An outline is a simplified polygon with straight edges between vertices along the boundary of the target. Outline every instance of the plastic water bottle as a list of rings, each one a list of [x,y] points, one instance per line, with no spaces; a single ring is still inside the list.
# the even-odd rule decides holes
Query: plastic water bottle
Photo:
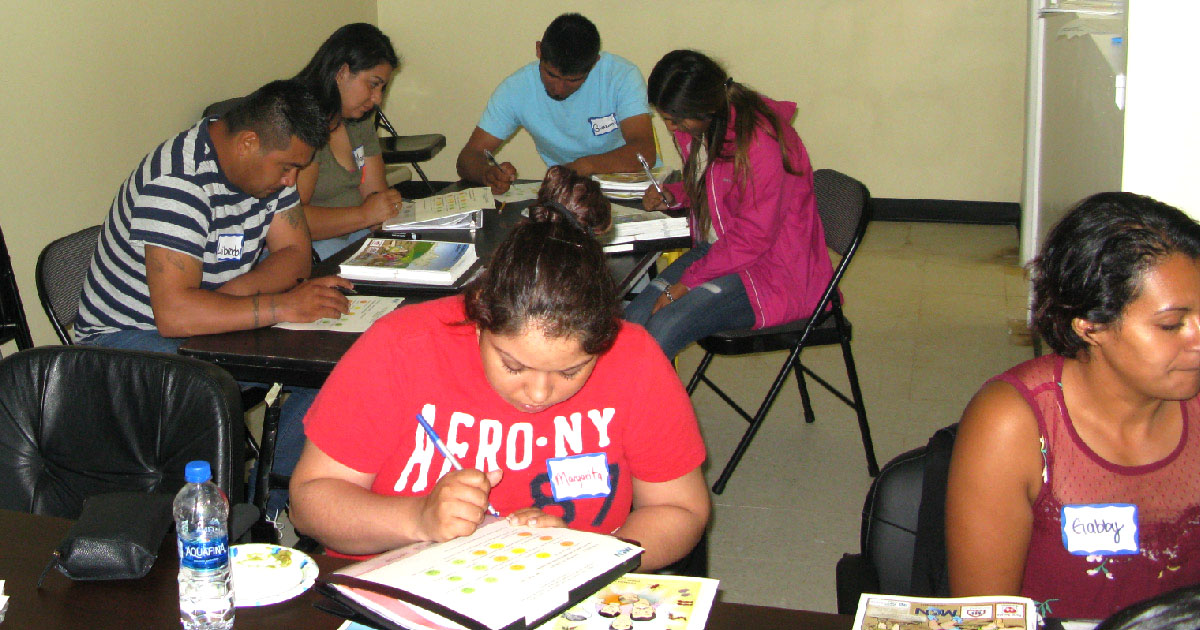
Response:
[[[234,609],[229,559],[227,526],[229,506],[226,496],[211,480],[211,465],[205,461],[192,461],[185,466],[185,478],[187,482],[174,499],[173,512],[178,535],[180,612],[182,625],[185,630],[226,630],[233,627]]]

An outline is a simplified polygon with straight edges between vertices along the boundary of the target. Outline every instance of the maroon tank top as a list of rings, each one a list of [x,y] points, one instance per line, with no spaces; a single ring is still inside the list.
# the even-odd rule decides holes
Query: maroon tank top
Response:
[[[1088,447],[1076,432],[1065,406],[1061,388],[1063,358],[1057,355],[1048,355],[1017,366],[995,378],[1015,386],[1035,413],[1043,441],[1044,482],[1033,505],[1032,533],[1025,564],[1021,595],[1046,603],[1050,616],[1070,618],[1103,618],[1130,604],[1179,587],[1200,583],[1200,426],[1200,396],[1181,403],[1183,427],[1179,445],[1161,461],[1139,466],[1122,466],[1105,460]],[[1066,505],[1124,503],[1138,505],[1139,553],[1128,555],[1073,555],[1065,547],[1061,525],[1062,506]]]

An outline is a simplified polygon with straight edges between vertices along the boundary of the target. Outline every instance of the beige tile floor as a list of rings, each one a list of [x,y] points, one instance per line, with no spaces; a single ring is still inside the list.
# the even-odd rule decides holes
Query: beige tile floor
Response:
[[[1014,227],[880,222],[872,224],[843,284],[847,313],[854,326],[853,346],[879,463],[923,443],[938,428],[956,421],[965,403],[985,379],[1033,355],[1030,346],[1017,344],[1009,331],[1012,320],[1024,320],[1027,291],[1023,274],[1016,264],[1017,233]],[[804,425],[795,381],[789,379],[765,424],[723,494],[714,497],[715,509],[710,542],[710,575],[721,580],[724,601],[828,611],[835,610],[834,565],[843,552],[857,552],[861,507],[870,482],[853,411],[811,382],[816,423]],[[714,481],[744,429],[744,422],[703,386],[693,397],[710,453],[706,473]],[[777,353],[716,360],[709,373],[720,383],[732,383],[731,394],[755,407],[784,359]],[[846,382],[839,350],[832,347],[805,351],[804,363],[839,386]],[[679,356],[681,379],[689,377],[702,354],[694,345]],[[285,543],[296,540],[285,523]]]

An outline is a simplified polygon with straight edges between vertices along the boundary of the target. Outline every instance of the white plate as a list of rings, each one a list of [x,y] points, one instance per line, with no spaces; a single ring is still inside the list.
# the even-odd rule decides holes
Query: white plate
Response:
[[[272,544],[252,543],[232,546],[230,550],[235,606],[240,607],[264,606],[285,601],[303,593],[313,585],[319,572],[317,565],[309,556],[297,550]]]

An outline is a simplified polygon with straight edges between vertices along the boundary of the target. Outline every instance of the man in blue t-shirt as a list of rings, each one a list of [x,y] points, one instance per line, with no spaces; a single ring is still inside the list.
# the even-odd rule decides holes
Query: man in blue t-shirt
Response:
[[[644,80],[636,66],[621,57],[600,52],[600,36],[594,24],[578,13],[567,13],[553,20],[535,46],[537,61],[524,66],[504,80],[493,93],[478,124],[457,159],[457,172],[464,180],[488,185],[496,195],[507,190],[518,174],[510,162],[498,164],[488,158],[522,126],[529,132],[546,166],[564,165],[585,176],[595,173],[640,171],[639,152],[651,164],[657,163],[655,144]]]

